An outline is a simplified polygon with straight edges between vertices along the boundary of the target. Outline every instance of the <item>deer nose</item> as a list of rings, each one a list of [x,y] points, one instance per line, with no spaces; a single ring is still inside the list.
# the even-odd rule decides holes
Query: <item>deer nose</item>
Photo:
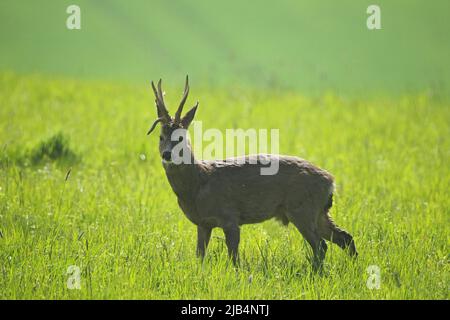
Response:
[[[171,152],[169,151],[164,151],[162,154],[162,158],[167,161],[171,161]]]

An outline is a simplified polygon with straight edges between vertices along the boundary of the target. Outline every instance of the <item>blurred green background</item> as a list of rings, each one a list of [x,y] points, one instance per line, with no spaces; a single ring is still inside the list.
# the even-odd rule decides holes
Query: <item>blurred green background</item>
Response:
[[[448,93],[450,70],[450,43],[448,37],[450,29],[450,0],[389,0],[302,1],[294,0],[266,1],[156,0],[110,1],[72,0],[68,1],[42,0],[1,0],[0,5],[0,69],[20,73],[34,73],[138,83],[161,77],[172,83],[179,83],[187,72],[196,84],[209,86],[272,87],[297,90],[312,94],[329,90],[334,92],[367,94],[385,92],[391,94],[428,90],[441,93]],[[66,25],[66,7],[75,3],[81,7],[81,30],[67,30]],[[368,5],[375,3],[381,7],[382,30],[367,30],[366,23]]]
[[[178,0],[155,1],[81,0],[0,0],[0,299],[103,299],[107,298],[214,299],[449,299],[450,268],[449,249],[450,121],[449,0],[248,1]],[[227,263],[224,233],[215,229],[204,264],[195,258],[196,229],[180,210],[160,163],[157,133],[145,135],[157,115],[148,81],[163,77],[170,112],[179,102],[186,72],[190,75],[192,90],[186,109],[198,98],[201,104],[195,120],[205,121],[203,128],[224,130],[230,128],[280,129],[280,153],[301,156],[336,175],[336,195],[331,212],[337,223],[354,235],[360,257],[352,261],[336,246],[329,245],[324,273],[317,277],[310,269],[309,248],[293,225],[282,229],[275,220],[243,227],[241,246],[242,269],[238,272]],[[381,7],[382,30],[371,31],[366,28],[367,6],[376,3]],[[67,7],[73,3],[81,7],[81,30],[66,29]],[[81,267],[81,290],[69,290],[67,269],[72,265]],[[382,283],[379,290],[369,289],[367,266],[380,266]]]

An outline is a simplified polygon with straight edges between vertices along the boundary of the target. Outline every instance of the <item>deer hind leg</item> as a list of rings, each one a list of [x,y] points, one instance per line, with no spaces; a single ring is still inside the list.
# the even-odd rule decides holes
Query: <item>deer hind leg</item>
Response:
[[[322,268],[324,259],[326,254],[327,248],[326,242],[321,237],[317,228],[317,224],[314,215],[309,213],[310,211],[303,210],[299,210],[292,214],[288,215],[289,219],[295,226],[312,248],[313,254],[312,259],[312,263],[314,270],[318,270]]]
[[[357,257],[358,254],[356,248],[352,235],[346,231],[337,227],[332,219],[327,212],[320,215],[318,222],[319,230],[321,237],[336,244],[343,249],[348,249],[348,253],[352,256]]]
[[[203,259],[205,255],[208,244],[211,236],[212,228],[200,226],[197,226],[197,256]]]
[[[235,225],[231,226],[223,229],[225,235],[226,243],[228,250],[228,254],[230,258],[232,258],[233,263],[236,267],[239,261],[238,248],[240,240],[240,230],[239,226]]]

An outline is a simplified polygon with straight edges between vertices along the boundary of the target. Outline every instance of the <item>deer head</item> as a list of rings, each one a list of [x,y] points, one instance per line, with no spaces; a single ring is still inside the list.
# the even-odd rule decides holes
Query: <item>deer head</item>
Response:
[[[183,143],[189,146],[189,142],[187,139],[187,130],[189,126],[194,118],[199,102],[198,102],[186,113],[184,117],[181,117],[184,105],[187,99],[189,92],[189,85],[188,76],[186,76],[186,81],[183,96],[174,117],[170,116],[164,101],[164,93],[162,89],[162,83],[161,78],[158,82],[157,89],[152,81],[152,86],[155,96],[155,103],[157,110],[157,118],[152,125],[147,134],[148,135],[153,131],[158,123],[161,123],[161,129],[159,147],[160,155],[164,163],[171,163],[173,159],[172,153],[178,144]]]

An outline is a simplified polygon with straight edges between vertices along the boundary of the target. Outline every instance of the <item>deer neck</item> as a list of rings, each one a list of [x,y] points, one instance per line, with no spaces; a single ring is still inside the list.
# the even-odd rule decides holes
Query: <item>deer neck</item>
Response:
[[[193,154],[190,148],[189,150],[191,159],[190,163],[177,164],[169,163],[164,163],[163,165],[169,182],[174,192],[180,200],[190,202],[194,200],[200,185],[201,169],[200,165],[196,162]]]

